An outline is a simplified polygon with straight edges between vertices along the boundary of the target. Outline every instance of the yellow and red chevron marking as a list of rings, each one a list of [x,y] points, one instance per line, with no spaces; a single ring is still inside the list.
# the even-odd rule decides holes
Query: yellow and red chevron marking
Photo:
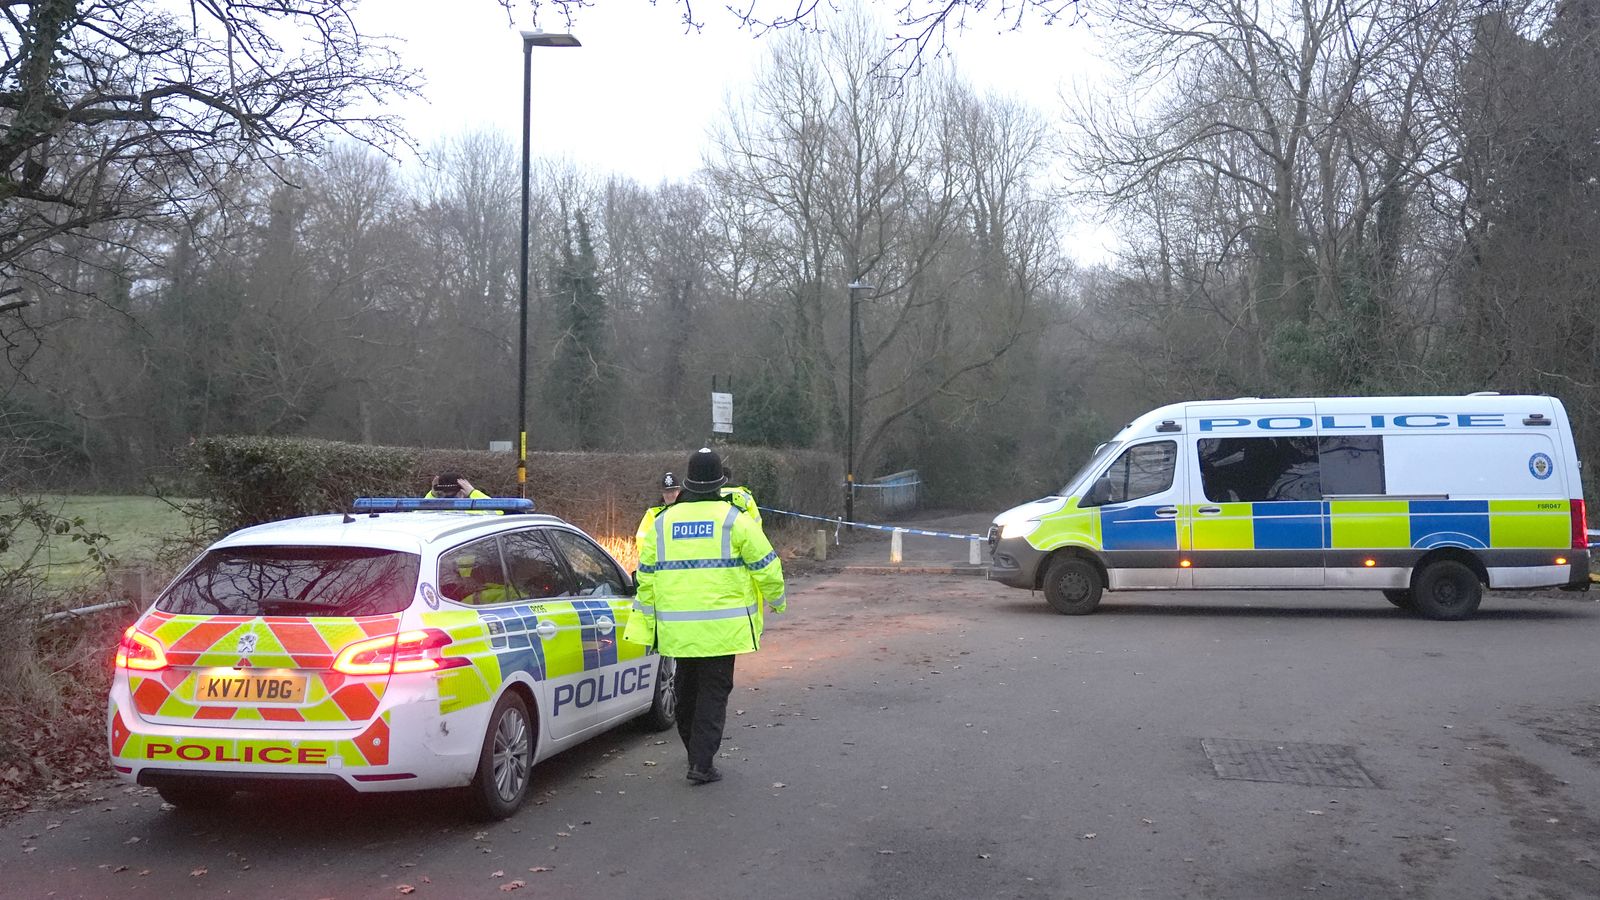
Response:
[[[164,644],[170,667],[155,673],[128,673],[135,708],[142,716],[186,720],[260,722],[362,722],[371,718],[378,708],[387,684],[387,676],[350,677],[328,670],[340,649],[355,641],[398,632],[399,615],[352,618],[177,616],[157,611],[140,623],[140,629]],[[253,668],[310,669],[304,706],[273,706],[206,705],[193,703],[196,668],[233,667],[241,662]],[[239,653],[240,639],[247,634],[255,635],[255,648],[248,656]]]
[[[335,760],[345,769],[388,765],[389,761],[390,728],[386,714],[375,720],[354,739],[313,739],[236,738],[199,736],[171,737],[144,734],[127,729],[117,709],[113,708],[110,734],[113,759],[136,764],[233,764],[313,767],[324,770]]]

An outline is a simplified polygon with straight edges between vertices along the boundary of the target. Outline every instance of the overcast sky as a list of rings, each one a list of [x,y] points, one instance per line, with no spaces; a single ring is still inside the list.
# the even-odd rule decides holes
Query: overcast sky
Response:
[[[669,0],[598,0],[595,7],[581,10],[570,30],[584,45],[573,49],[534,48],[532,147],[535,156],[568,158],[593,171],[622,173],[648,184],[686,178],[700,167],[709,129],[720,119],[728,97],[742,95],[767,50],[768,40],[755,38],[718,4],[697,4],[705,28],[688,34],[680,21],[681,7]],[[427,100],[402,107],[410,128],[423,144],[475,128],[498,129],[516,141],[521,129],[522,55],[518,28],[529,27],[526,19],[509,25],[505,11],[493,0],[378,0],[362,7],[363,28],[400,37],[406,62],[423,70]],[[1091,80],[1103,67],[1096,54],[1094,35],[1083,25],[1032,26],[1016,32],[1002,32],[1002,25],[985,13],[969,16],[970,29],[951,36],[951,52],[958,70],[977,87],[1015,95],[1054,119],[1061,113],[1057,89]],[[566,30],[560,18],[547,12],[539,22],[545,31]],[[1096,255],[1085,245],[1080,255]]]

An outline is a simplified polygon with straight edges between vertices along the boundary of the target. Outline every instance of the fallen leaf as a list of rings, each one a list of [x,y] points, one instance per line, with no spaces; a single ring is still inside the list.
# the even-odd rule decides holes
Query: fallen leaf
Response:
[[[200,877],[206,875],[209,870],[205,867],[200,867],[192,870],[190,873],[190,877]]]
[[[497,870],[493,872],[489,877],[494,878],[504,878],[504,870]]]
[[[880,855],[894,855],[897,851],[885,849],[881,849],[876,852]]]
[[[414,893],[417,889],[413,886],[408,884],[401,884],[396,887],[397,891],[402,894],[407,895]]]
[[[1097,837],[1097,833],[1091,832],[1082,835],[1082,839],[1093,839]]]
[[[657,765],[657,762],[648,760],[643,762],[643,765],[647,767],[653,767]]]
[[[563,837],[569,837],[572,835],[568,832],[563,832],[557,832],[557,835]]]
[[[473,840],[478,841],[483,841],[488,839],[488,834],[485,830],[474,833]]]
[[[427,875],[422,875],[420,878],[421,882],[425,884],[431,884],[431,880]]]
[[[772,785],[773,788],[777,788],[781,789],[786,787],[786,784],[782,782],[774,782]]]
[[[549,872],[553,870],[552,867],[540,866],[530,867],[529,872],[540,873]]]
[[[1311,810],[1307,809],[1305,813],[1312,815],[1323,815],[1326,813],[1322,810]]]
[[[526,886],[526,882],[522,880],[513,880],[500,886],[501,892],[511,892]]]
[[[981,853],[977,855],[979,859],[990,859],[992,854],[985,853]]]
[[[133,836],[124,841],[124,844],[129,845],[137,843],[142,839],[138,836]]]
[[[130,868],[126,865],[117,865],[112,869],[113,873],[118,873],[126,871]]]

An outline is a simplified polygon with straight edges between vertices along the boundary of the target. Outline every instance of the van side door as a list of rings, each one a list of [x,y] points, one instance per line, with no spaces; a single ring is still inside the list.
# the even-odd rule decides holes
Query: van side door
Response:
[[[1320,485],[1319,445],[1309,405],[1304,416],[1291,410],[1252,420],[1247,428],[1196,435],[1197,484],[1194,492],[1191,557],[1194,588],[1274,588],[1319,587],[1324,584],[1326,512]]]

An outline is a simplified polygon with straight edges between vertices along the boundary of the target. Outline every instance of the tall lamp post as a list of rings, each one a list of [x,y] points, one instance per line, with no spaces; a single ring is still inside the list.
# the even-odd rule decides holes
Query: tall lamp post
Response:
[[[577,47],[582,45],[572,34],[555,34],[538,31],[521,31],[524,59],[523,125],[522,133],[521,226],[519,281],[518,410],[518,450],[517,477],[519,496],[526,499],[527,455],[526,421],[527,415],[528,287],[529,253],[529,184],[531,176],[531,88],[532,52],[534,47]]]
[[[847,476],[845,506],[845,519],[850,522],[855,522],[853,503],[855,484],[854,471],[856,438],[856,361],[858,338],[857,309],[859,292],[873,290],[873,286],[858,279],[848,284],[849,298],[849,310],[847,416],[847,457],[846,464]]]

